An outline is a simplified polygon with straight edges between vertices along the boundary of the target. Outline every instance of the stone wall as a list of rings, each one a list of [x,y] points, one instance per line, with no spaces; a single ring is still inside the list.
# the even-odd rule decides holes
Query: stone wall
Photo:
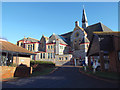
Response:
[[[55,55],[55,65],[57,66],[61,66],[66,64],[70,64],[70,62],[72,58],[72,54],[66,54],[62,55]],[[66,59],[67,56],[67,61]],[[61,61],[60,59],[61,57]]]
[[[81,56],[82,60],[83,58],[84,60],[86,55],[85,50],[76,50],[74,51],[73,52],[73,57],[76,58],[80,58]]]

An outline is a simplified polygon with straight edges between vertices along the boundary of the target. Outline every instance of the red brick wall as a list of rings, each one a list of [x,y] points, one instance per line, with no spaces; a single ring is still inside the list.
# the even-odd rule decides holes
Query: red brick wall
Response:
[[[6,78],[10,78],[14,76],[14,74],[16,67],[12,67],[4,66],[0,66],[0,68],[2,68],[0,71],[0,77],[1,75],[0,79],[3,78],[3,79]]]
[[[26,67],[19,70],[19,72],[18,72],[16,67],[0,66],[0,81],[2,79],[14,77],[15,73],[17,73],[15,74],[19,77],[30,76],[28,75],[32,74],[32,68],[30,67]],[[24,70],[24,75],[23,73]],[[23,70],[22,71],[22,69],[23,69]],[[23,75],[24,76],[22,76],[22,75]]]

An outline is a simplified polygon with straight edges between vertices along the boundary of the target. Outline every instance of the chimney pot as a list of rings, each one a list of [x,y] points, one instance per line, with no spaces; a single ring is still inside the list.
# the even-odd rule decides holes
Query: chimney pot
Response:
[[[79,21],[76,21],[75,24],[75,26],[79,26]]]

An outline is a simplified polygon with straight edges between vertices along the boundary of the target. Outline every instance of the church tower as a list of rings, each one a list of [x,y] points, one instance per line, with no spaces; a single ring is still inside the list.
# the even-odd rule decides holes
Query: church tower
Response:
[[[87,17],[86,16],[85,9],[83,7],[83,11],[82,20],[82,28],[86,29],[88,25]]]

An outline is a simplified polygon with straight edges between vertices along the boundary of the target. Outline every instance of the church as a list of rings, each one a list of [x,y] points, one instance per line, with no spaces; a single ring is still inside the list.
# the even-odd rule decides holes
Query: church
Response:
[[[31,60],[49,61],[51,61],[55,63],[57,65],[63,65],[68,63],[70,64],[74,64],[76,66],[80,66],[84,61],[87,65],[88,63],[88,57],[86,56],[87,50],[88,52],[89,45],[92,39],[93,34],[95,34],[92,32],[111,32],[113,31],[106,26],[100,22],[92,25],[88,25],[88,22],[85,10],[83,7],[82,21],[81,19],[82,27],[79,26],[79,21],[76,21],[75,24],[74,30],[70,32],[64,34],[58,35],[57,35],[53,33],[50,37],[45,37],[47,36],[42,35],[41,39],[39,40],[32,38],[29,37],[27,38],[24,37],[24,38],[18,41],[17,40],[17,45],[21,47],[26,48],[27,50],[35,52],[36,54],[31,57]],[[99,56],[97,57],[93,57],[94,59],[98,59],[99,57]]]

